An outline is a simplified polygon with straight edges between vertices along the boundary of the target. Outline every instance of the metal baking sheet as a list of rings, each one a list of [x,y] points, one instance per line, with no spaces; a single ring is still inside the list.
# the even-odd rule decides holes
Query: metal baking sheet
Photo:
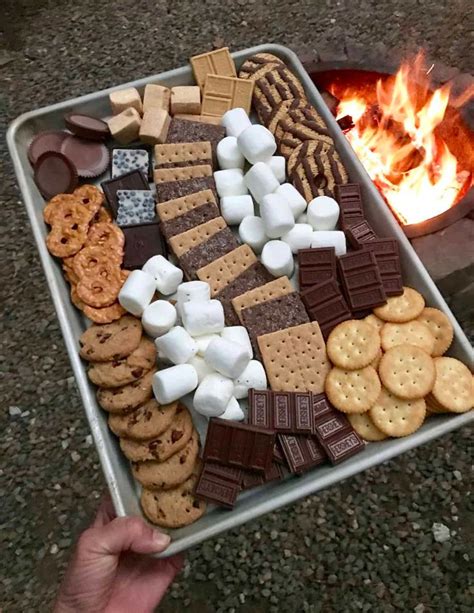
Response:
[[[68,288],[59,265],[49,254],[45,245],[46,228],[42,216],[44,202],[35,185],[27,155],[28,142],[39,131],[63,127],[63,114],[73,110],[105,117],[109,115],[108,94],[114,90],[133,85],[142,91],[146,83],[159,83],[169,86],[192,84],[194,79],[189,65],[181,68],[53,105],[21,115],[10,125],[7,136],[8,145],[60,325],[106,480],[118,515],[140,515],[139,490],[132,477],[127,461],[121,453],[115,436],[109,431],[105,412],[101,411],[96,401],[94,387],[89,383],[84,365],[78,356],[78,340],[87,322],[71,303]],[[211,507],[202,519],[190,526],[172,531],[172,543],[164,555],[168,556],[184,550],[227,530],[304,497],[443,435],[474,420],[474,413],[430,417],[420,430],[408,437],[369,444],[362,453],[336,467],[326,466],[318,468],[298,478],[289,476],[285,481],[269,484],[241,495],[234,509],[230,511]],[[379,235],[397,237],[400,247],[404,282],[418,289],[425,297],[427,304],[442,310],[448,315],[454,325],[454,341],[449,354],[462,360],[472,368],[473,354],[470,344],[429,275],[359,161],[296,55],[290,49],[277,45],[262,45],[234,53],[233,57],[238,67],[248,57],[258,52],[272,53],[280,57],[302,81],[308,98],[325,119],[335,141],[337,149],[349,173],[351,181],[361,183],[367,217]],[[202,431],[203,417],[196,425]]]

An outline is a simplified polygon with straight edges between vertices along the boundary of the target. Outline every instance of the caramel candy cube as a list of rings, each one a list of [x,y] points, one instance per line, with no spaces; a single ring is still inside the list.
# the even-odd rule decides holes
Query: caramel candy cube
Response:
[[[254,81],[250,80],[231,77],[213,75],[209,74],[206,78],[203,95],[202,108],[202,115],[221,116],[230,109],[240,107],[244,109],[247,113],[250,113],[252,97],[254,85]]]
[[[213,74],[222,76],[235,77],[237,76],[235,65],[227,47],[226,47],[209,52],[194,56],[190,60],[194,73],[196,81],[201,88],[203,88],[208,74]]]
[[[171,88],[171,114],[200,114],[201,110],[201,94],[199,86],[179,86]]]
[[[136,88],[129,88],[113,92],[109,95],[109,99],[113,115],[118,114],[129,108],[133,108],[141,115],[143,112],[143,107],[140,95]]]
[[[120,113],[112,117],[107,121],[112,137],[120,143],[126,145],[138,138],[141,122],[141,116],[135,108],[129,107],[124,110]]]
[[[144,114],[147,110],[156,109],[162,109],[169,112],[170,96],[170,88],[156,84],[147,84],[145,87],[143,101],[143,110]]]
[[[144,143],[151,144],[164,143],[166,140],[171,120],[169,113],[165,110],[161,109],[152,109],[145,112],[143,118],[139,134],[140,140]]]

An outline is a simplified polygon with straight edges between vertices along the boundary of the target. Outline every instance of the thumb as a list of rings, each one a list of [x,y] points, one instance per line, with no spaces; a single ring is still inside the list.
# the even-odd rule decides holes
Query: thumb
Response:
[[[145,522],[142,518],[136,517],[120,517],[114,519],[104,526],[90,529],[91,535],[90,541],[96,553],[116,555],[124,551],[130,551],[143,554],[158,553],[164,551],[169,544],[170,540],[169,536],[154,529]]]

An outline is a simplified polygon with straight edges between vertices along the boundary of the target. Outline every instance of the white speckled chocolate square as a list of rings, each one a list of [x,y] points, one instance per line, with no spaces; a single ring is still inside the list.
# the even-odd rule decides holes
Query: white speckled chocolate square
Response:
[[[155,218],[155,200],[152,190],[117,190],[118,210],[116,222],[119,226],[125,226],[153,221]]]
[[[147,177],[149,170],[149,153],[143,149],[122,149],[114,149],[112,157],[112,179],[134,170],[141,170]]]

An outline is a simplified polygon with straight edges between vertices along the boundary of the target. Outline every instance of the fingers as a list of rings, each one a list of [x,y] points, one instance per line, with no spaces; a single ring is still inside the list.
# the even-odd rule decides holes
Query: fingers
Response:
[[[169,536],[155,530],[142,519],[138,517],[122,517],[114,519],[107,524],[100,527],[95,527],[87,531],[92,533],[87,540],[90,547],[92,547],[95,553],[115,555],[125,551],[131,551],[137,553],[158,553],[164,551],[169,544],[170,540]]]
[[[94,527],[100,527],[106,525],[116,517],[116,515],[112,500],[108,492],[103,495],[95,518],[92,525]]]

